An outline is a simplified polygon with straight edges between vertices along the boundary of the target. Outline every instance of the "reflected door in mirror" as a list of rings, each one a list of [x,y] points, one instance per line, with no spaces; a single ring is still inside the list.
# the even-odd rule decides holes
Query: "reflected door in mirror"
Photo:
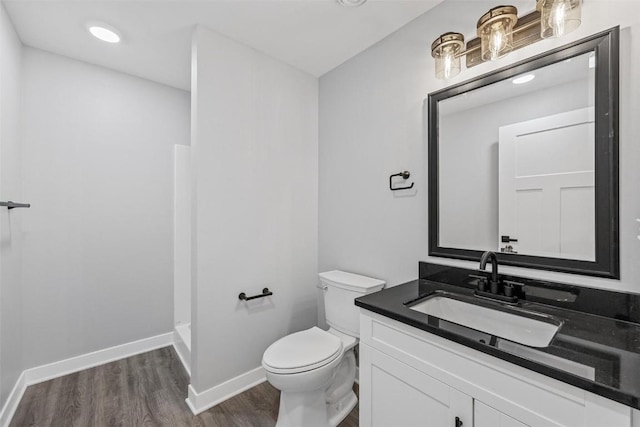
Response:
[[[593,108],[585,108],[501,127],[499,133],[499,217],[498,244],[503,252],[510,244],[515,252],[529,255],[595,261],[595,158]],[[503,242],[502,236],[510,236],[513,242]]]

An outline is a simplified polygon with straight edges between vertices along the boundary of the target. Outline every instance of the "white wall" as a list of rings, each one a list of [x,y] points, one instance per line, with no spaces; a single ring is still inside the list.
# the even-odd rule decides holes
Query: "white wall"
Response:
[[[260,366],[262,354],[271,343],[288,333],[313,326],[316,320],[317,248],[317,79],[246,46],[204,29],[198,29],[194,35],[194,58],[192,74],[193,113],[192,136],[193,211],[192,258],[192,387],[199,393]],[[238,300],[238,293],[259,294],[264,286],[274,291],[272,297],[245,303]]]
[[[417,278],[417,260],[426,260],[477,269],[477,264],[427,256],[426,123],[426,106],[423,102],[429,93],[617,25],[621,25],[620,174],[621,267],[622,279],[618,281],[516,268],[502,268],[506,272],[605,288],[640,292],[640,243],[637,239],[638,225],[634,219],[640,215],[640,199],[637,193],[637,184],[640,180],[640,146],[635,142],[640,132],[640,122],[635,119],[640,106],[640,56],[640,2],[622,0],[614,2],[592,0],[584,3],[582,27],[562,39],[543,41],[518,51],[495,63],[486,63],[463,72],[451,82],[435,80],[429,45],[437,36],[448,31],[460,31],[472,39],[477,18],[496,4],[492,1],[473,1],[447,0],[356,57],[323,76],[320,80],[319,253],[320,270],[342,268],[383,278],[392,285]],[[406,169],[410,170],[417,189],[406,197],[390,192],[387,186],[388,175]],[[524,12],[534,9],[534,1],[519,1],[515,4]]]
[[[173,145],[189,142],[190,93],[27,47],[24,54],[22,127],[23,145],[23,199],[32,204],[31,209],[22,213],[25,236],[23,268],[23,366],[27,368],[172,331],[173,256]]]
[[[22,326],[21,322],[22,296],[21,258],[23,234],[22,230],[23,208],[10,211],[3,207],[0,211],[0,408],[2,408],[9,393],[23,369],[22,352]],[[23,196],[20,179],[21,167],[20,135],[19,131],[20,85],[22,69],[21,51],[22,45],[5,11],[4,7],[0,2],[0,200],[4,201],[11,200],[17,202],[23,201]]]

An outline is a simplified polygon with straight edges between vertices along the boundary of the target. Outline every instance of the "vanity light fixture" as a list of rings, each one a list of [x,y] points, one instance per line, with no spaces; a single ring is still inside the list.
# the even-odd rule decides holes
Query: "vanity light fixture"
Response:
[[[87,25],[87,30],[95,37],[105,42],[110,43],[118,43],[121,41],[121,37],[115,28],[103,23],[91,23]]]
[[[522,84],[527,83],[535,79],[535,75],[533,74],[527,74],[520,76],[512,80],[512,83],[518,85]]]
[[[435,73],[437,79],[448,79],[457,75],[461,70],[460,58],[465,57],[467,69],[487,61],[493,61],[503,57],[513,50],[518,49],[539,41],[545,38],[560,37],[578,28],[581,22],[582,0],[536,0],[536,10],[518,19],[516,7],[507,5],[494,7],[480,17],[476,25],[477,37],[464,44],[464,36],[460,33],[448,32],[443,34],[434,41],[431,46],[431,53],[435,61]],[[350,0],[337,0],[341,2]]]

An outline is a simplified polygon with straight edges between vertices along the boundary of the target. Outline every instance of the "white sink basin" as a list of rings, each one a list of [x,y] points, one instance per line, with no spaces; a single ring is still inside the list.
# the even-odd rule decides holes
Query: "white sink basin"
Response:
[[[504,311],[462,301],[458,299],[437,295],[412,305],[410,309],[416,311],[463,326],[531,347],[543,348],[548,346],[561,326],[560,322],[537,313],[521,310],[522,314],[508,311]]]

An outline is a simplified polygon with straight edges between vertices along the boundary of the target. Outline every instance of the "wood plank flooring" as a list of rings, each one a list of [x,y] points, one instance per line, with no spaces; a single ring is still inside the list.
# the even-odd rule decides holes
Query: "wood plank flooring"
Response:
[[[193,416],[185,402],[189,379],[172,346],[128,358],[28,387],[9,427],[39,426],[44,427],[108,427],[112,426],[131,427],[143,426],[148,427],[271,427],[276,424],[279,402],[279,391],[266,382],[242,393],[197,416]],[[357,406],[338,427],[358,427],[358,408]]]

